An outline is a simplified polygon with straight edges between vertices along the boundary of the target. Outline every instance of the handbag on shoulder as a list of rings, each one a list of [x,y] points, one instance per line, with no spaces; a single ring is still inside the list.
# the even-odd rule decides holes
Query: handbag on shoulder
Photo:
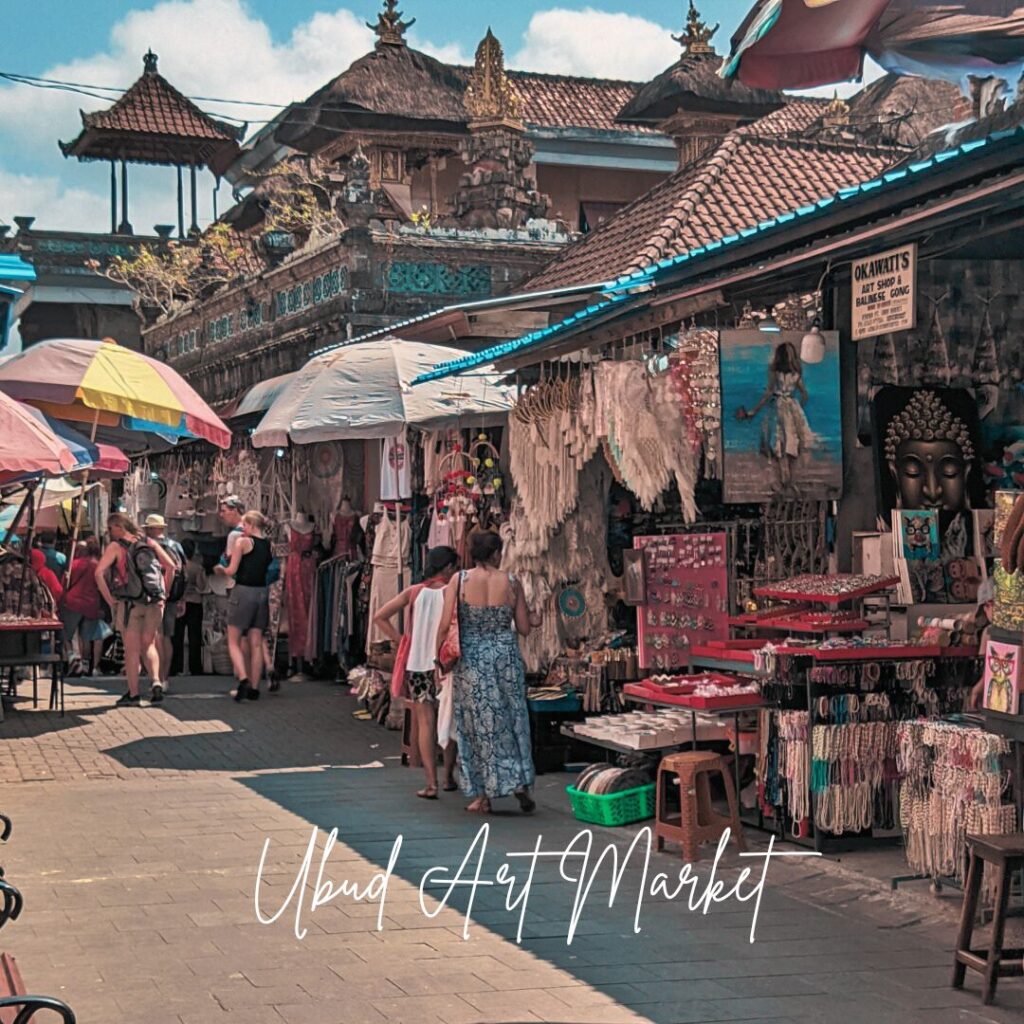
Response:
[[[447,634],[438,654],[437,662],[442,674],[446,675],[451,673],[455,666],[461,658],[461,646],[459,626],[459,610],[461,602],[461,592],[462,576],[460,572],[457,585],[456,597]]]

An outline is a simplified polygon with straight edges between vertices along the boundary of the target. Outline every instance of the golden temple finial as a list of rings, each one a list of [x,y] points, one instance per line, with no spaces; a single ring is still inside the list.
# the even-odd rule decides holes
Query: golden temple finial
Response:
[[[674,41],[678,42],[683,46],[685,54],[713,54],[714,50],[709,42],[719,27],[717,23],[711,28],[702,20],[693,0],[690,0],[688,17],[684,31],[680,35],[672,37]]]
[[[519,102],[506,73],[502,46],[489,27],[477,49],[474,68],[466,88],[464,106],[472,122],[501,122],[516,128],[523,128],[519,119]]]
[[[828,127],[841,127],[849,124],[850,118],[850,108],[847,102],[839,96],[837,90],[826,108],[823,117],[823,124]]]
[[[383,9],[379,14],[377,24],[366,23],[368,27],[372,29],[378,37],[377,47],[386,46],[406,46],[404,35],[405,31],[415,23],[415,17],[407,22],[402,20],[403,12],[396,10],[398,0],[384,0]]]

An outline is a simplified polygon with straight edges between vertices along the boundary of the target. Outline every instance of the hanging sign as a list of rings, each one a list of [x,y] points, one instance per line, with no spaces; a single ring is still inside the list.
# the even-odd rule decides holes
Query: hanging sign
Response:
[[[852,337],[855,341],[913,329],[916,325],[916,244],[906,246],[852,262]]]

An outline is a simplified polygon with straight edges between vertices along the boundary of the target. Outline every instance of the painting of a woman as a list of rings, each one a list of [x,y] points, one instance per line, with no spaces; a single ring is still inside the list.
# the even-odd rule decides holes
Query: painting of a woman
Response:
[[[815,438],[804,409],[808,402],[808,392],[804,382],[802,366],[795,345],[788,341],[781,341],[776,348],[768,370],[768,381],[763,395],[755,407],[748,411],[741,405],[736,412],[736,418],[741,421],[754,419],[764,410],[760,434],[760,453],[770,460],[778,475],[779,490],[785,494],[794,491],[794,473],[797,462],[814,444]]]

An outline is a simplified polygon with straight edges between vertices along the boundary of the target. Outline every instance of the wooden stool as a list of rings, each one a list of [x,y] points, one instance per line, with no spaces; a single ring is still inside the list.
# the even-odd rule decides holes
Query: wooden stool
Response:
[[[997,836],[968,836],[970,857],[955,955],[952,983],[953,988],[963,988],[967,967],[984,975],[983,1004],[993,1004],[998,978],[1024,976],[1024,949],[1003,950],[1003,943],[1006,913],[1013,873],[1024,868],[1024,834]],[[987,952],[971,950],[971,943],[985,863],[993,865],[997,873],[998,884],[990,947]]]
[[[690,863],[700,860],[700,845],[705,842],[718,842],[726,828],[731,828],[731,836],[740,851],[746,851],[733,783],[720,756],[708,752],[690,751],[666,756],[660,763],[657,777],[655,834],[657,851],[664,850],[665,839],[680,843],[683,858]],[[730,813],[723,816],[713,809],[710,792],[710,773],[716,773],[722,778]],[[666,798],[669,785],[679,785],[680,811],[678,815],[669,812]]]

